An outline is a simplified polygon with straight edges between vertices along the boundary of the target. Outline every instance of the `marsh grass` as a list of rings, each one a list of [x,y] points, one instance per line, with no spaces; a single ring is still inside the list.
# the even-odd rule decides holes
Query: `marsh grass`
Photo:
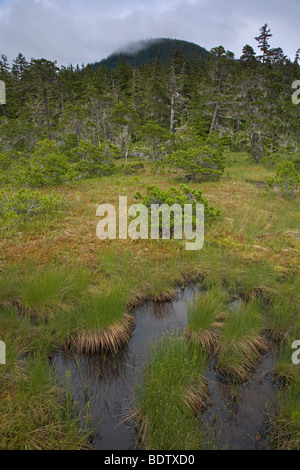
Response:
[[[104,275],[106,277],[113,279],[117,277],[121,277],[132,276],[131,270],[132,256],[130,252],[120,252],[115,250],[111,248],[106,248],[101,251],[101,255],[99,257],[99,262],[100,270]]]
[[[90,298],[79,306],[70,318],[70,326],[71,334],[69,342],[69,346],[74,347],[78,353],[94,354],[109,350],[115,351],[128,342],[134,327],[134,319],[132,315],[125,313],[128,299],[128,294],[122,285],[115,288],[95,294]]]
[[[53,269],[39,270],[31,273],[27,273],[22,282],[20,292],[19,306],[24,313],[28,314],[34,318],[41,319],[53,318],[59,312],[63,312],[69,309],[74,302],[78,301],[80,297],[86,290],[88,286],[89,278],[88,273],[81,269],[69,272],[63,269],[59,270],[52,268]]]
[[[12,301],[17,298],[18,294],[18,273],[16,269],[12,268],[0,271],[0,307],[6,307],[11,305]]]
[[[274,227],[274,223],[276,219],[276,214],[268,211],[262,208],[259,208],[255,205],[251,205],[245,204],[237,214],[235,214],[234,219],[233,227],[234,231],[241,234],[249,240],[254,242],[258,242],[263,233],[264,237],[265,236],[272,232]]]
[[[65,310],[69,305],[64,301],[65,287],[64,279],[60,272],[50,270],[43,273],[33,273],[29,275],[24,279],[21,287],[19,304],[24,313],[36,317],[45,318],[54,316],[56,310]]]
[[[248,295],[256,296],[258,295],[266,297],[275,293],[277,293],[278,285],[277,275],[270,263],[263,261],[265,262],[250,263],[246,268],[241,278],[242,290]]]
[[[223,288],[221,285],[212,285],[208,291],[199,293],[194,301],[188,304],[187,311],[188,327],[185,332],[186,337],[191,341],[199,345],[209,352],[217,354],[219,346],[220,331],[223,326],[227,313],[226,303],[229,301],[229,295]]]
[[[0,306],[4,307],[15,305],[18,307],[20,313],[28,316],[37,322],[55,318],[57,314],[65,311],[78,302],[80,298],[87,290],[89,283],[90,274],[85,268],[72,268],[69,270],[65,268],[43,267],[38,266],[34,263],[29,262],[24,270],[18,271],[18,266],[14,266],[0,274]]]
[[[269,335],[273,341],[279,343],[287,340],[290,331],[294,326],[296,318],[297,306],[295,299],[292,297],[287,295],[283,297],[275,297],[274,301],[269,306],[267,310],[266,323],[266,328]]]
[[[263,329],[263,319],[260,311],[261,307],[261,302],[257,299],[248,302],[248,304],[244,303],[236,307],[226,321],[222,332],[217,364],[217,369],[228,378],[238,382],[246,381],[261,355],[267,351],[269,347],[268,340],[262,335]]]
[[[67,407],[61,390],[54,384],[51,371],[47,362],[39,357],[34,357],[27,362],[26,374],[14,374],[13,378],[7,374],[7,370],[1,368],[0,392],[1,396],[0,407],[0,424],[1,428],[0,439],[0,450],[49,450],[78,449],[87,447],[89,432],[85,432],[80,428],[78,418],[74,416],[70,417],[66,412]]]
[[[150,260],[147,260],[142,267],[143,271],[142,276],[142,291],[145,296],[157,302],[170,301],[174,299],[177,293],[175,286],[175,282],[180,278],[180,274],[178,274],[178,266],[180,270],[181,263],[177,263],[177,280],[174,276],[174,272],[176,272],[176,268],[174,266],[174,260],[170,260],[158,262],[159,261],[154,262]]]
[[[203,448],[204,442],[199,428],[200,424],[195,414],[205,407],[208,397],[208,390],[203,376],[205,368],[206,357],[203,352],[190,346],[185,339],[176,333],[170,335],[165,335],[159,342],[152,345],[150,361],[144,372],[144,385],[137,387],[137,410],[133,416],[137,423],[139,440],[144,448],[151,450],[191,450]]]
[[[295,338],[289,338],[286,342],[282,343],[279,348],[278,360],[275,366],[274,375],[274,380],[280,385],[291,385],[296,378],[299,373],[298,369],[299,367],[295,366],[292,362],[292,353],[294,352],[292,348],[292,344]]]
[[[274,316],[271,307],[276,296],[299,301],[298,259],[300,243],[298,199],[288,201],[276,194],[266,193],[248,180],[264,182],[273,176],[273,172],[249,162],[247,154],[227,154],[227,172],[217,183],[203,182],[200,187],[214,206],[223,210],[219,221],[205,230],[205,246],[200,252],[186,252],[181,241],[113,241],[99,243],[95,238],[95,207],[102,200],[113,204],[117,202],[115,176],[91,179],[72,182],[57,189],[65,199],[68,210],[59,222],[53,218],[36,220],[33,227],[27,226],[21,232],[5,235],[0,241],[0,336],[8,345],[8,366],[0,366],[1,420],[0,448],[73,448],[82,446],[81,434],[75,435],[75,429],[66,424],[65,398],[51,380],[47,383],[41,376],[43,384],[39,391],[37,378],[31,394],[18,383],[25,378],[24,358],[31,354],[33,362],[38,361],[41,355],[47,363],[48,355],[72,339],[82,340],[81,349],[91,340],[91,348],[99,348],[99,339],[108,328],[122,323],[126,309],[122,306],[112,311],[107,307],[103,316],[107,321],[99,322],[97,308],[86,307],[91,298],[101,292],[110,292],[117,286],[128,293],[127,305],[131,310],[147,298],[170,299],[174,293],[174,284],[202,276],[207,286],[222,281],[232,296],[237,294],[248,301],[259,295],[270,305],[244,328],[235,320],[233,312],[226,319],[226,324],[221,328],[219,366],[224,365],[224,373],[230,379],[247,380],[255,366],[255,357],[262,355],[262,332],[266,329],[286,341],[285,358],[280,354],[277,370],[278,377],[286,376],[282,383],[291,385],[295,378],[295,366],[291,367],[291,340],[300,337],[300,317],[293,318],[284,310],[280,316],[280,301]],[[150,446],[159,448],[161,441],[167,450],[170,445],[190,449],[202,447],[194,412],[181,400],[179,409],[171,409],[169,396],[178,399],[176,387],[181,390],[181,378],[174,379],[166,373],[167,381],[156,370],[152,383],[156,386],[152,395],[150,380],[152,376],[150,367],[146,373],[149,400],[143,401],[141,393],[140,422],[150,429]],[[133,194],[148,184],[153,184],[152,164],[145,163],[145,171],[138,181],[120,174],[122,193],[128,195],[130,203],[134,203]],[[170,172],[155,175],[156,182],[162,190],[179,184],[178,176]],[[288,428],[278,427],[276,446],[287,445],[286,436],[290,436]],[[53,393],[48,413],[42,392],[51,389]],[[48,289],[45,280],[32,292],[47,271],[54,273]],[[83,279],[75,282],[73,272],[83,270]],[[91,310],[90,323],[86,324],[82,311]],[[285,423],[294,423],[290,415],[285,415]],[[186,378],[186,390],[195,391]],[[47,435],[52,425],[53,435],[49,440]],[[283,392],[277,403],[285,403]],[[161,398],[161,407],[155,400],[156,396]],[[192,188],[199,189],[199,183],[193,183]],[[26,261],[29,257],[35,261],[30,264]],[[169,370],[175,371],[169,360]],[[49,418],[43,431],[47,413]],[[184,358],[180,356],[180,361],[185,365]]]
[[[277,414],[271,420],[272,425],[271,438],[271,444],[274,449],[281,450],[300,450],[300,412],[299,408],[300,398],[300,376],[299,372],[287,389],[281,392],[278,397],[278,407]]]

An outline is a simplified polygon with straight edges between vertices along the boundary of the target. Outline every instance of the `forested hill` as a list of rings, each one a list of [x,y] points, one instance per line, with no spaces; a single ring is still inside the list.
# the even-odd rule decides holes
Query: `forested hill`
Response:
[[[88,142],[105,155],[115,154],[126,159],[129,154],[152,156],[153,160],[162,161],[175,150],[183,151],[178,158],[186,158],[189,151],[192,160],[194,151],[198,156],[199,139],[226,138],[226,145],[233,151],[245,151],[251,154],[256,163],[267,157],[297,154],[298,159],[300,148],[300,111],[297,88],[300,77],[300,48],[296,52],[294,62],[288,59],[281,48],[271,48],[268,40],[272,36],[266,23],[260,29],[260,34],[257,38],[257,53],[248,43],[244,46],[240,58],[234,58],[234,54],[221,46],[212,48],[204,64],[195,59],[188,60],[186,52],[175,49],[170,64],[163,67],[164,49],[156,42],[155,47],[162,52],[152,65],[146,64],[134,68],[128,65],[123,56],[117,69],[109,71],[107,67],[71,66],[58,68],[56,63],[45,59],[31,59],[29,63],[20,52],[10,67],[8,58],[3,54],[0,58],[0,78],[6,85],[6,104],[0,105],[0,189],[1,185],[2,160],[9,170],[5,177],[4,183],[19,184],[17,169],[12,182],[13,166],[33,172],[32,156],[39,142],[46,139],[56,145],[63,159],[69,158],[72,167],[75,153]],[[91,175],[97,174],[97,156],[90,169]],[[183,41],[179,41],[192,49],[193,45]],[[40,167],[35,172],[34,177],[40,176]],[[177,49],[178,41],[171,42]],[[23,179],[28,185],[28,177]]]
[[[148,41],[142,41],[130,46],[130,51],[122,50],[122,55],[125,59],[127,64],[131,66],[138,67],[147,63],[151,65],[154,63],[158,53],[160,54],[161,64],[168,66],[172,61],[174,51],[179,50],[181,51],[186,59],[195,59],[203,63],[209,54],[207,50],[193,43],[181,40],[164,38],[159,39],[152,39]],[[93,64],[91,65],[95,69],[101,65],[105,65],[109,71],[116,69],[120,62],[120,52],[114,53],[107,58]]]

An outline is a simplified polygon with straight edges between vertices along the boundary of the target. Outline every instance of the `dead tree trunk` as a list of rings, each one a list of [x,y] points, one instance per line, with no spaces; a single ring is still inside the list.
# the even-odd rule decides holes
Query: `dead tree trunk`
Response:
[[[222,74],[220,73],[219,81],[218,86],[218,90],[217,94],[218,100],[216,104],[215,110],[212,122],[210,129],[209,135],[213,132],[215,128],[218,121],[220,108],[221,102],[220,98],[221,94],[222,78]]]
[[[44,89],[44,102],[45,112],[46,120],[47,134],[48,140],[52,140],[50,126],[49,110],[48,105],[47,92],[45,87]]]
[[[263,157],[264,156],[263,151],[261,144],[261,142],[260,135],[256,132],[252,132],[250,136],[251,146],[252,157],[256,163],[259,163],[260,161]]]
[[[176,131],[175,110],[176,104],[176,78],[174,69],[172,69],[171,84],[170,90],[171,98],[171,102],[170,109],[171,107],[170,124],[170,133],[175,135]]]

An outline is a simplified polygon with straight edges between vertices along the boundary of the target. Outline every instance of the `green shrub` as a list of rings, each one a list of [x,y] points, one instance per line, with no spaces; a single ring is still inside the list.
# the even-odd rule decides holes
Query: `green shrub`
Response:
[[[117,172],[117,167],[112,160],[112,156],[115,156],[115,151],[111,145],[107,147],[103,146],[96,146],[88,141],[81,141],[79,146],[73,151],[74,159],[77,163],[74,169],[77,177],[84,177],[88,178],[111,175]]]
[[[279,163],[289,161],[293,162],[295,166],[295,168],[299,173],[300,169],[300,154],[298,153],[285,154],[279,153],[274,153],[267,155],[261,159],[261,162],[264,167],[268,169],[276,169]]]
[[[142,162],[138,162],[134,163],[131,163],[123,165],[122,166],[122,172],[127,175],[132,175],[144,170],[144,163]]]
[[[5,171],[9,169],[12,165],[13,164],[13,160],[11,159],[10,155],[4,153],[0,153],[0,169],[1,171]]]
[[[182,150],[177,150],[166,157],[166,163],[186,171],[186,178],[190,180],[195,179],[198,177],[207,178],[213,178],[221,176],[224,172],[225,166],[225,160],[222,146],[214,146],[210,144],[203,144],[203,145]]]
[[[70,166],[67,157],[60,153],[55,141],[49,141],[46,139],[37,143],[33,156],[29,161],[29,165],[25,171],[24,179],[25,178],[24,182],[28,187],[37,188],[60,185],[70,177]]]
[[[196,226],[196,204],[204,204],[205,218],[206,222],[213,221],[220,215],[220,211],[209,205],[208,200],[203,197],[201,190],[193,189],[186,185],[181,185],[179,189],[172,187],[166,190],[160,190],[158,186],[152,185],[146,187],[147,194],[144,197],[139,191],[135,195],[135,199],[136,199],[150,209],[152,204],[160,204],[158,205],[166,204],[170,206],[178,203],[183,209],[185,204],[192,204],[192,225],[194,229]],[[171,229],[174,229],[174,215],[171,214]],[[162,222],[162,216],[160,216],[160,229]]]
[[[284,161],[279,163],[276,174],[275,178],[269,179],[268,182],[269,188],[273,188],[277,185],[279,186],[284,196],[291,196],[298,192],[300,183],[300,176],[296,171],[294,163],[290,161]]]
[[[151,174],[156,175],[160,174],[163,175],[165,174],[165,166],[163,161],[157,160],[152,166],[151,170]]]
[[[0,191],[0,228],[15,226],[24,223],[29,220],[43,215],[47,215],[56,211],[62,207],[62,199],[58,194],[54,193],[50,195],[46,195],[38,191],[34,191],[30,189],[23,188],[14,193],[3,191],[5,190]]]

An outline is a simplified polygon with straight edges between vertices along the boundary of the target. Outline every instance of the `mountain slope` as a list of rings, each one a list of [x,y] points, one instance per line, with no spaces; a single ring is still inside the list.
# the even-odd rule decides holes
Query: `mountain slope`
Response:
[[[146,63],[153,64],[159,51],[162,65],[167,65],[171,62],[174,50],[181,50],[185,58],[189,59],[193,59],[204,62],[208,54],[207,50],[193,43],[181,40],[162,38],[159,39],[152,39],[148,41],[142,41],[132,44],[128,49],[118,53],[114,53],[102,61],[91,64],[93,68],[97,68],[102,65],[105,65],[109,70],[113,70],[118,66],[121,54],[125,57],[127,64],[136,67],[143,65]]]

